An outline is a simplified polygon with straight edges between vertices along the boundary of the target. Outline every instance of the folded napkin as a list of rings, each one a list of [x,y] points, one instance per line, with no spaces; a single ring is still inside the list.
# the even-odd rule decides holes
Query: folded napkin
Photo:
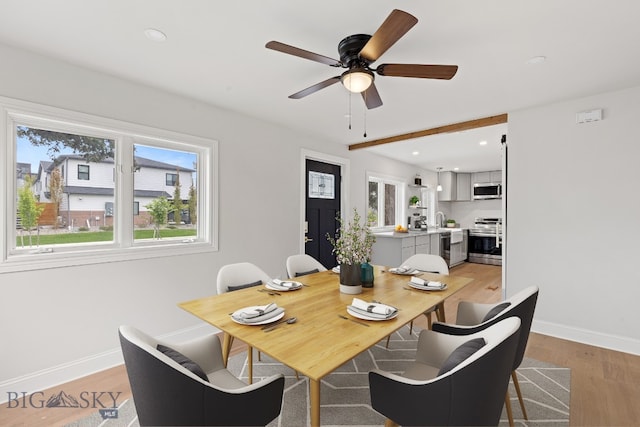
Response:
[[[280,290],[284,290],[297,289],[301,287],[302,286],[299,282],[291,281],[285,281],[278,279],[273,279],[267,283],[269,284],[269,285]]]
[[[447,286],[444,283],[436,281],[430,281],[422,279],[418,277],[413,276],[410,281],[412,284],[427,288],[434,289],[443,289]]]
[[[265,321],[278,315],[284,312],[284,308],[278,306],[274,303],[273,303],[262,306],[253,306],[244,308],[232,313],[232,318],[241,323],[256,323]]]
[[[400,274],[412,274],[418,270],[408,266],[402,266],[400,267],[390,268],[389,271],[393,273]]]
[[[366,316],[377,318],[388,318],[394,316],[397,312],[397,308],[385,304],[379,303],[370,303],[358,298],[353,298],[350,308],[356,312],[362,314]]]

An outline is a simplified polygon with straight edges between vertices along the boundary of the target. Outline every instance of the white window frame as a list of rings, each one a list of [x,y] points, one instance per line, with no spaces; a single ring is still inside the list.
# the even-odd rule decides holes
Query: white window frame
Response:
[[[8,98],[0,97],[0,152],[3,172],[0,176],[0,224],[4,235],[0,243],[0,273],[110,262],[124,260],[152,258],[195,253],[218,251],[218,142],[214,140],[91,115]],[[114,189],[115,212],[114,241],[49,247],[12,249],[16,235],[15,227],[17,196],[16,165],[16,124],[101,137],[115,140],[116,178]],[[198,185],[197,238],[186,239],[146,240],[133,241],[133,189],[134,181],[133,148],[135,144],[151,145],[156,147],[193,152],[198,154],[196,178]]]
[[[405,204],[406,182],[401,178],[369,171],[366,171],[366,182],[365,186],[367,193],[366,204],[366,208],[365,212],[368,213],[368,200],[369,182],[374,181],[386,184],[391,184],[396,186],[396,202],[395,206],[396,216],[395,220],[396,224],[388,226],[381,225],[370,227],[374,231],[383,231],[393,229],[398,224],[404,224],[403,218],[405,217],[406,213]],[[378,205],[378,222],[380,225],[380,206],[384,206],[384,193],[381,198],[379,194]]]

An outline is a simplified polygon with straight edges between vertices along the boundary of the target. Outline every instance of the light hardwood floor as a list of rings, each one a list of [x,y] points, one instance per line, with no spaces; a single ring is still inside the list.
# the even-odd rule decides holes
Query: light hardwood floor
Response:
[[[640,424],[640,357],[542,335],[531,333],[526,355],[535,359],[571,368],[571,389],[570,422],[571,426],[634,426]],[[501,300],[501,267],[466,263],[452,269],[451,274],[474,278],[473,283],[445,303],[446,320],[454,323],[457,303],[461,299],[483,302],[495,302]],[[0,426],[60,426],[95,413],[97,409],[47,408],[32,408],[20,401],[11,403],[19,407],[7,408],[8,404],[0,404]],[[76,397],[83,391],[101,391],[122,392],[117,400],[119,404],[132,395],[123,365],[43,391],[45,398],[62,390]],[[426,318],[422,316],[413,323],[421,327],[426,327]],[[242,352],[245,346],[237,342],[231,354]],[[542,293],[539,298],[545,298]]]

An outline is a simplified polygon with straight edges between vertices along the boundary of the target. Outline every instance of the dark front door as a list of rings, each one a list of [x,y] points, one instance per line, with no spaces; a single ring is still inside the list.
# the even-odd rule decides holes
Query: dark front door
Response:
[[[334,236],[340,224],[336,219],[340,211],[340,189],[341,185],[340,166],[312,160],[306,160],[306,177],[305,181],[306,187],[306,214],[307,232],[305,238],[305,253],[320,261],[327,268],[331,268],[337,265],[335,255],[332,254],[332,246],[327,239],[327,234]]]

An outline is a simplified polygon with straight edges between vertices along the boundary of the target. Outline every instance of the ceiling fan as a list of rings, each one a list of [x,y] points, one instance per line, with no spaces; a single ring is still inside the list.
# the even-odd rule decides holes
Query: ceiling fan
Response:
[[[373,35],[357,34],[349,36],[340,41],[338,48],[340,60],[334,59],[276,41],[270,41],[264,46],[267,48],[321,63],[338,68],[348,69],[339,76],[335,76],[288,96],[292,99],[299,99],[309,95],[334,84],[340,81],[350,92],[361,93],[367,108],[372,109],[382,105],[382,101],[374,83],[375,74],[382,76],[407,77],[450,80],[456,73],[459,66],[454,65],[394,64],[381,64],[373,69],[370,65],[374,62],[413,27],[418,22],[417,18],[406,12],[397,9],[392,11],[387,18]]]

